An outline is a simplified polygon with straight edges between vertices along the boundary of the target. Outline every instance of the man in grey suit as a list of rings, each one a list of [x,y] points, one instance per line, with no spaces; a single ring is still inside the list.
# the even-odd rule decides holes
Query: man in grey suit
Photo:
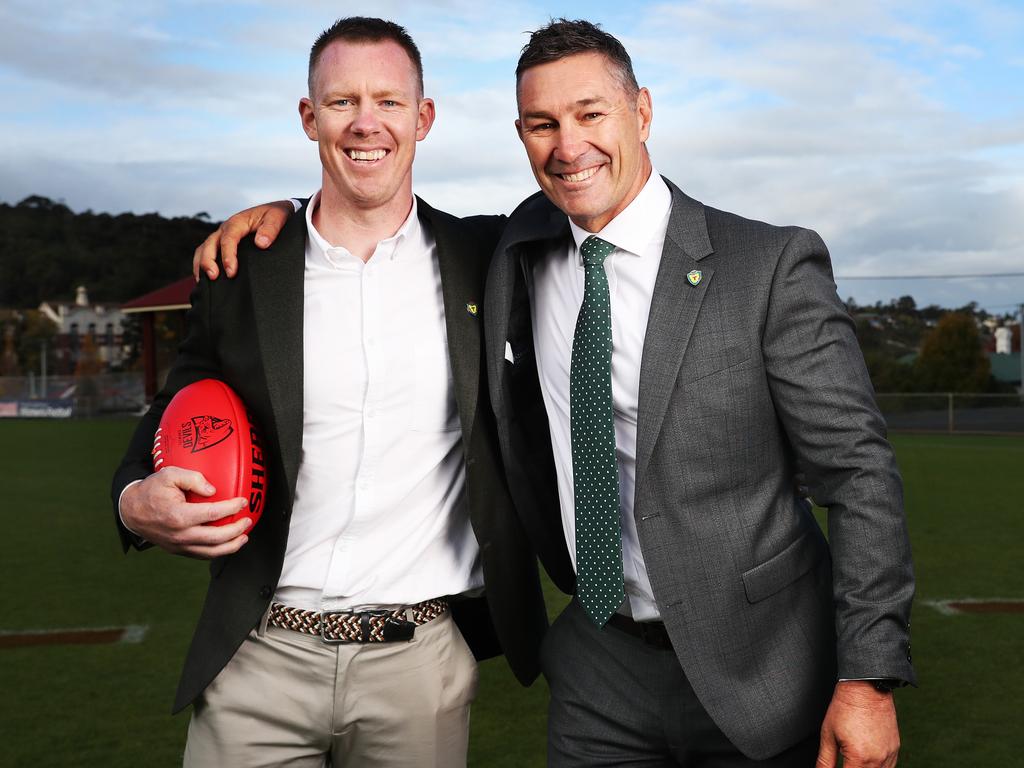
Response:
[[[847,312],[836,294],[827,249],[815,232],[794,227],[775,227],[703,206],[654,172],[645,144],[652,122],[651,95],[636,84],[628,54],[616,39],[587,22],[559,20],[533,34],[517,65],[518,130],[541,190],[513,212],[492,262],[485,302],[488,375],[509,480],[519,513],[548,572],[562,589],[577,596],[545,637],[541,664],[551,687],[549,758],[557,766],[681,765],[724,766],[836,764],[837,744],[848,766],[895,764],[899,740],[891,687],[914,682],[908,638],[913,579],[898,473]],[[803,472],[813,498],[828,511],[829,544],[793,484],[796,473]]]
[[[915,681],[908,645],[913,582],[900,479],[850,322],[836,294],[826,247],[814,231],[763,224],[704,206],[655,173],[645,145],[652,122],[652,96],[636,83],[628,54],[616,39],[587,22],[558,20],[533,34],[517,66],[518,129],[542,192],[524,201],[510,219],[491,266],[484,306],[488,379],[507,473],[518,514],[553,582],[575,598],[545,636],[541,665],[550,685],[549,760],[555,766],[796,766],[835,766],[840,752],[847,766],[894,766],[900,743],[891,688]],[[261,207],[229,220],[225,270],[232,272],[230,240],[249,228],[273,238],[281,212]],[[828,511],[828,544],[792,479],[803,472],[813,498]],[[196,266],[213,271],[214,237],[197,253]]]

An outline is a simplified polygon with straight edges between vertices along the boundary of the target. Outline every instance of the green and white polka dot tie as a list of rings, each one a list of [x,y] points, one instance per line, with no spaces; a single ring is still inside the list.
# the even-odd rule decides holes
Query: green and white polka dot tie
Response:
[[[579,248],[585,264],[585,290],[573,340],[570,373],[570,412],[574,489],[577,579],[577,599],[596,626],[603,626],[620,605],[624,597],[618,479],[611,379],[612,340],[609,287],[603,264],[606,257],[614,251],[615,246],[595,236],[588,236]]]

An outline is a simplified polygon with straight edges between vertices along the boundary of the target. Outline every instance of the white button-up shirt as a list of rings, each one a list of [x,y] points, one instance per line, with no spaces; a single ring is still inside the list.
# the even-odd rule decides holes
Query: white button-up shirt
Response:
[[[466,592],[483,586],[479,549],[469,521],[459,419],[456,409],[435,240],[419,221],[415,200],[408,218],[395,235],[379,242],[366,264],[344,248],[327,243],[312,224],[312,213],[320,201],[317,193],[308,205],[303,337],[295,341],[303,345],[303,443],[286,554],[274,600],[291,606],[315,610],[359,609],[415,603],[429,598]]]
[[[584,295],[585,270],[578,249],[587,236],[596,234],[617,247],[604,263],[610,291],[613,346],[611,366],[613,402],[619,482],[624,578],[630,611],[636,620],[652,620],[660,617],[640,548],[633,514],[634,500],[638,398],[640,368],[648,317],[671,210],[671,192],[655,170],[635,199],[599,233],[591,233],[570,222],[572,240],[536,260],[530,273],[533,329],[541,389],[548,417],[553,446],[563,527],[574,569],[576,564],[574,499],[570,421],[570,362],[575,325]]]

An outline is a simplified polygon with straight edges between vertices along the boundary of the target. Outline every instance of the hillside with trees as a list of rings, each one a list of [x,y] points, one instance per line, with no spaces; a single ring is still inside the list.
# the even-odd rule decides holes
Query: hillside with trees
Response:
[[[991,328],[997,322],[1014,322],[1012,315],[994,317],[974,303],[952,310],[932,305],[919,309],[911,296],[904,296],[885,304],[879,302],[871,306],[859,306],[852,300],[847,300],[847,308],[856,323],[856,332],[876,392],[1009,392],[1012,388],[992,378],[989,358],[985,351],[992,347]]]
[[[31,196],[14,205],[0,204],[0,307],[24,309],[37,307],[43,301],[74,299],[76,285],[86,285],[92,300],[101,303],[121,303],[188,275],[194,249],[216,226],[204,212],[191,217],[166,218],[154,213],[140,215],[128,213],[114,215],[87,211],[77,214],[61,203],[39,196]]]
[[[0,329],[15,322],[19,331],[11,342],[23,369],[34,369],[39,340],[54,332],[29,311],[46,301],[70,301],[78,285],[86,285],[91,302],[119,304],[186,276],[190,272],[193,250],[216,226],[204,212],[191,217],[166,218],[156,214],[73,212],[64,203],[33,195],[14,205],[0,203]],[[987,350],[993,349],[992,328],[999,322],[1011,321],[1013,317],[994,318],[973,303],[952,311],[935,305],[919,308],[911,296],[863,307],[848,299],[847,308],[856,325],[856,331],[876,392],[997,392],[1012,389],[993,380]],[[134,323],[128,322],[125,331],[129,341],[138,334]],[[3,310],[19,310],[16,321],[3,315]]]

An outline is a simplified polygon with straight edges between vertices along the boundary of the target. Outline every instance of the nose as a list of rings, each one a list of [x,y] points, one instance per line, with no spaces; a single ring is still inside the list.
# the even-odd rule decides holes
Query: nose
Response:
[[[380,122],[376,113],[372,105],[365,105],[360,107],[357,115],[351,126],[352,131],[360,135],[369,135],[380,131]]]
[[[585,139],[583,131],[570,121],[566,121],[559,126],[557,145],[554,150],[554,158],[562,163],[570,165],[587,152],[589,146]]]

